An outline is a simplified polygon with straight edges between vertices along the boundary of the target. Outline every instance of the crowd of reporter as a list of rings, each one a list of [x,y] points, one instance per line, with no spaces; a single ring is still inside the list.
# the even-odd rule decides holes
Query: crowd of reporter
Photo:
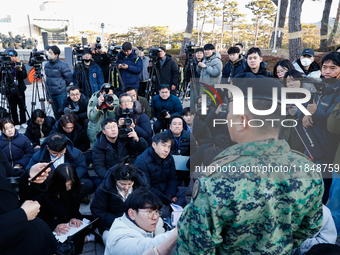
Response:
[[[184,108],[177,94],[179,72],[176,63],[163,47],[159,47],[156,68],[160,75],[160,80],[148,76],[152,66],[151,60],[144,56],[142,47],[134,48],[130,42],[125,42],[118,56],[117,66],[125,87],[124,91],[109,83],[109,56],[94,44],[83,52],[84,69],[80,73],[76,70],[71,71],[65,63],[59,59],[60,51],[57,46],[51,46],[47,52],[48,62],[45,67],[47,87],[52,97],[54,117],[48,116],[40,109],[36,109],[28,121],[24,135],[17,132],[15,125],[27,123],[19,103],[20,122],[13,105],[12,118],[1,119],[0,161],[1,191],[5,198],[0,208],[1,249],[7,254],[55,254],[60,246],[52,235],[53,230],[57,235],[68,232],[70,226],[80,227],[83,216],[79,212],[80,203],[91,203],[91,219],[100,218],[94,226],[98,231],[86,230],[74,238],[75,253],[81,253],[85,242],[101,240],[106,247],[105,254],[167,254],[175,251],[178,229],[164,231],[171,217],[171,204],[177,204],[184,208],[190,201],[193,189],[193,182],[188,172],[177,171],[174,156],[190,157],[186,166],[209,166],[217,155],[235,144],[226,125],[215,126],[211,125],[213,118],[227,119],[229,109],[223,107],[229,102],[225,91],[220,91],[223,103],[208,105],[207,116],[200,114],[201,97],[197,96],[191,106]],[[339,143],[340,67],[340,52],[331,52],[322,58],[321,67],[315,61],[315,52],[311,49],[304,49],[300,58],[292,63],[288,60],[281,60],[276,64],[272,73],[268,71],[259,48],[253,47],[244,54],[242,43],[228,49],[229,59],[223,68],[221,56],[212,44],[207,44],[202,48],[196,48],[192,69],[185,68],[185,79],[188,84],[195,78],[196,82],[210,86],[248,77],[271,79],[276,78],[282,87],[295,88],[307,87],[311,84],[323,82],[323,89],[313,95],[313,100],[305,105],[312,116],[305,116],[294,104],[287,108],[287,119],[293,119],[306,129],[311,129],[320,148],[313,159],[316,164],[339,164],[340,147]],[[336,247],[319,245],[323,243],[334,244],[340,227],[339,179],[325,174],[323,181],[325,190],[322,200],[324,220],[321,228],[311,236],[305,236],[306,241],[294,246],[293,254],[318,254],[312,251],[333,250],[336,255]],[[290,148],[311,157],[296,128],[281,127],[278,136],[289,144]],[[25,78],[25,70],[14,57],[12,72],[21,80]],[[153,80],[155,88],[153,100],[149,102],[144,96],[148,82]],[[19,178],[19,199],[7,180],[12,177]],[[52,160],[53,164],[31,183],[30,179]],[[35,240],[43,240],[44,250],[36,244]],[[300,93],[288,95],[294,99],[302,98]],[[191,86],[192,94],[200,90]],[[92,202],[89,195],[95,193]]]

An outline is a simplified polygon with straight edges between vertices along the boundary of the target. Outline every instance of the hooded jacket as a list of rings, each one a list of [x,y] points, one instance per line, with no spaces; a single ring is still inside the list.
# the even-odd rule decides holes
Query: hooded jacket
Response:
[[[126,143],[122,143],[118,137],[116,141],[118,151],[115,150],[110,144],[103,133],[99,133],[97,140],[93,147],[92,153],[93,157],[93,166],[99,178],[104,179],[107,171],[113,166],[120,162],[124,157],[129,156],[131,157],[130,163],[133,163],[137,156],[141,154],[148,146],[146,141],[141,137],[139,137],[139,141],[138,143],[131,139]]]
[[[234,63],[230,60],[227,62],[222,72],[222,78],[229,78],[229,77],[233,78],[239,73],[243,71],[246,67],[246,61],[243,55],[240,54],[239,59]]]
[[[1,134],[0,139],[0,147],[3,151],[7,157],[12,167],[13,167],[17,164],[20,164],[25,170],[25,168],[33,154],[34,154],[34,149],[31,142],[26,136],[19,133],[18,130],[15,130],[15,135],[11,138],[7,138],[7,136],[3,133]]]
[[[118,193],[116,185],[117,185],[114,175],[119,165],[119,163],[108,170],[103,181],[100,186],[96,189],[95,196],[91,204],[91,212],[95,218],[99,217],[100,224],[105,230],[109,230],[111,226],[115,219],[122,216],[125,210],[124,206],[124,202],[121,197]],[[144,186],[141,177],[138,176],[133,185],[133,191],[138,189]]]
[[[92,59],[88,69],[88,75],[87,80],[88,80],[91,91],[88,90],[87,84],[85,78],[86,71],[85,75],[82,70],[80,70],[78,75],[80,75],[81,79],[81,88],[84,94],[88,97],[89,97],[94,93],[100,90],[101,87],[104,83],[104,78],[102,70]],[[77,84],[77,72],[79,71],[74,70],[72,77],[73,77],[73,84]],[[86,68],[84,63],[84,65],[84,71]]]
[[[149,117],[144,113],[145,111],[144,106],[138,101],[134,101],[133,111],[133,115],[131,117],[133,121],[135,124],[135,128],[134,128],[136,132],[139,137],[143,137],[148,143],[150,145],[151,145],[152,139],[152,134],[151,123]],[[117,123],[120,118],[124,118],[126,116],[122,114],[122,110],[120,106],[118,106],[116,112],[116,117]]]
[[[201,73],[200,74],[200,82],[213,86],[220,83],[221,79],[221,75],[223,66],[222,64],[221,57],[220,53],[216,52],[213,52],[212,57],[211,55],[208,59],[205,55],[202,62],[202,63],[206,64],[206,68],[203,68],[199,66],[197,68],[197,72]]]
[[[166,58],[164,63],[161,68],[160,61],[157,62],[156,67],[158,69],[160,78],[160,83],[159,85],[158,80],[157,78],[156,81],[157,91],[159,91],[160,85],[160,84],[164,84],[172,85],[177,85],[179,77],[179,73],[178,68],[176,63],[173,59],[171,55],[167,54],[166,53]]]
[[[321,74],[320,66],[314,61],[311,64],[308,70],[306,72],[305,70],[301,63],[300,59],[298,59],[293,62],[293,65],[297,71],[298,71],[302,74],[304,78],[320,78]]]
[[[64,109],[67,108],[71,108],[69,109],[74,110],[76,106],[76,104],[79,108],[80,109],[76,112],[73,112],[76,114],[78,123],[82,123],[83,120],[87,119],[87,108],[89,100],[82,92],[80,98],[78,102],[74,103],[69,96],[66,99],[59,109],[58,112],[58,113],[61,117],[64,113]]]
[[[38,125],[39,124],[34,124],[32,123],[32,119],[29,119],[27,123],[28,126],[24,135],[29,138],[30,141],[32,142],[33,146],[34,147],[38,145],[40,146],[40,140],[41,136],[40,129]],[[54,118],[50,116],[46,116],[45,120],[42,127],[42,132],[44,135],[44,137],[47,137],[53,128],[54,123],[55,125],[55,120]]]
[[[70,83],[72,80],[72,73],[68,65],[64,62],[60,60],[58,55],[57,60],[51,60],[45,64],[46,84],[48,88],[50,93],[52,96],[57,95],[59,95],[66,92],[66,88]]]
[[[140,88],[139,87],[139,76],[140,74],[143,70],[143,63],[139,56],[139,51],[137,48],[133,48],[131,53],[127,56],[121,51],[119,52],[117,60],[117,66],[120,64],[124,64],[128,65],[128,69],[122,69],[124,68],[119,69],[124,84],[124,88],[130,86],[136,89]]]
[[[105,251],[104,255],[113,255],[118,254],[131,255],[142,254],[146,251],[154,246],[157,246],[164,242],[173,232],[173,231],[164,232],[163,221],[160,216],[158,223],[157,223],[155,232],[151,233],[147,232],[139,227],[133,222],[124,214],[122,217],[116,219],[113,224],[110,230],[105,247]]]

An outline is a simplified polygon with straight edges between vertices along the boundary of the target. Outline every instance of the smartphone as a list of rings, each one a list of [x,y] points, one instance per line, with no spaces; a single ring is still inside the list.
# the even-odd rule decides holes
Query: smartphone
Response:
[[[51,161],[40,171],[38,171],[40,172],[36,174],[29,182],[32,182],[38,177],[47,169],[53,165],[55,161],[59,159],[59,157],[57,157]]]

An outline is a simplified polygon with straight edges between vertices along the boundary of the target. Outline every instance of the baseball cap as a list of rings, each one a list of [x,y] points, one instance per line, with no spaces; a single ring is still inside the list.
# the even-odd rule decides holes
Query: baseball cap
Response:
[[[312,57],[314,57],[315,54],[313,49],[307,48],[305,49],[304,49],[301,55],[301,56],[308,55]]]

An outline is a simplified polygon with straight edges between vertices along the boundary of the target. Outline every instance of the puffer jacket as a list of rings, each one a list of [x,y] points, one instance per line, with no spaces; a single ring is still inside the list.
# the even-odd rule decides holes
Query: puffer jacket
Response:
[[[51,60],[45,64],[46,84],[48,88],[51,95],[59,95],[65,92],[66,92],[66,87],[71,83],[72,79],[72,73],[69,67],[65,62],[61,61],[58,56],[57,60],[51,61]]]
[[[207,68],[203,68],[199,66],[197,68],[197,72],[201,73],[200,74],[200,79],[199,81],[208,85],[213,86],[220,83],[221,79],[223,65],[222,64],[221,57],[220,53],[216,52],[214,52],[208,59],[205,55],[202,62],[202,63],[206,64]]]
[[[59,109],[58,112],[58,113],[60,116],[64,114],[64,110],[65,108],[69,108],[73,110],[75,110],[76,106],[80,109],[79,110],[73,112],[76,114],[77,118],[77,122],[81,124],[83,121],[83,120],[87,119],[87,109],[89,100],[82,92],[80,98],[78,102],[74,103],[69,96],[66,99]]]
[[[171,95],[170,96],[167,100],[163,100],[159,95],[156,95],[154,98],[153,103],[153,107],[154,115],[157,119],[161,119],[160,113],[161,113],[163,109],[167,110],[168,111],[170,115],[178,114],[181,115],[183,108],[183,107],[178,97]]]
[[[222,72],[222,78],[230,78],[228,77],[234,78],[236,75],[244,70],[246,66],[246,61],[242,54],[239,58],[234,64],[230,59],[226,64]]]
[[[340,107],[340,103],[338,103],[327,120],[327,127],[328,131],[335,135],[339,136],[340,134],[340,110],[339,112]],[[340,143],[339,143],[337,148],[334,160],[334,165],[336,164],[340,165]]]
[[[128,65],[128,68],[126,69],[121,68],[120,71],[123,82],[125,87],[131,86],[132,87],[136,89],[140,88],[139,87],[139,78],[140,74],[143,70],[143,63],[139,56],[139,51],[137,48],[133,48],[132,52],[127,56],[121,51],[119,52],[117,62],[117,66],[120,64],[124,64]]]
[[[17,164],[19,164],[25,169],[27,165],[34,153],[34,149],[32,144],[30,140],[24,135],[20,134],[17,129],[14,135],[12,138],[8,138],[2,133],[0,137],[0,147],[7,157],[12,167],[13,167]]]
[[[115,119],[116,115],[115,110],[116,108],[119,104],[119,100],[117,96],[113,94],[113,101],[114,109],[112,110],[108,110],[107,108],[103,109],[98,109],[97,107],[99,94],[100,92],[99,91],[94,93],[90,99],[87,109],[88,119],[90,120],[88,124],[87,134],[92,146],[95,142],[97,138],[97,134],[102,131],[101,127],[101,123],[105,118],[110,117]]]
[[[314,61],[310,66],[308,70],[306,72],[302,65],[300,59],[298,59],[293,62],[293,65],[297,71],[298,71],[302,74],[304,78],[320,78],[321,74],[320,66]]]
[[[40,146],[40,142],[41,134],[39,125],[35,123],[32,123],[32,119],[29,119],[27,123],[28,126],[24,135],[27,136],[32,143],[34,147],[38,145]],[[53,127],[55,123],[56,122],[54,118],[50,116],[46,116],[45,120],[42,127],[42,132],[44,135],[44,137],[47,137],[53,128]]]
[[[170,194],[173,196],[175,196],[177,188],[177,177],[174,159],[170,153],[167,158],[163,160],[157,155],[152,147],[149,147],[136,159],[135,164],[138,168],[144,174],[143,178],[146,178],[148,186],[150,184],[150,190],[162,200],[164,201],[164,194]]]
[[[194,153],[196,150],[196,141],[192,134],[185,130],[183,130],[180,137],[179,142],[178,144],[177,141],[174,137],[174,141],[172,142],[171,149],[170,153],[173,155],[179,155],[186,156],[190,156],[190,149],[192,149],[192,153]],[[171,130],[169,129],[163,132],[170,134],[168,135],[173,136]],[[179,152],[180,150],[180,154]]]
[[[122,216],[125,210],[124,206],[124,202],[121,197],[118,193],[116,185],[117,185],[114,175],[119,165],[119,163],[111,168],[107,172],[103,181],[100,186],[96,189],[95,196],[91,204],[91,212],[95,218],[99,217],[100,226],[104,227],[100,230],[109,230],[111,226],[115,219]],[[139,176],[138,179],[134,181],[133,187],[133,191],[145,186],[142,180]]]
[[[157,62],[156,67],[158,69],[160,78],[160,83],[158,83],[158,79],[156,79],[156,88],[158,92],[160,88],[160,85],[161,84],[165,84],[172,85],[177,85],[179,77],[179,71],[176,63],[173,59],[171,55],[167,54],[166,53],[166,58],[164,63],[161,68],[160,63],[160,61]]]
[[[260,67],[258,72],[254,74],[246,62],[245,65],[245,69],[241,72],[236,75],[235,78],[243,78],[246,72],[247,73],[252,73],[256,76],[260,76],[259,75],[267,77],[273,77],[273,76],[270,72],[266,70],[267,63],[263,61],[260,63]]]
[[[81,70],[78,75],[80,75],[81,79],[82,90],[84,94],[88,97],[89,97],[94,93],[100,90],[101,87],[104,83],[104,78],[102,70],[92,59],[88,70],[88,75],[87,80],[89,84],[91,91],[89,91],[87,85],[83,71]],[[77,72],[75,69],[72,76],[73,78],[73,84],[77,84]],[[86,68],[84,64],[84,69]]]
[[[133,112],[133,116],[132,114],[131,118],[135,124],[135,128],[134,129],[139,137],[143,137],[148,143],[150,146],[152,142],[152,132],[151,123],[149,117],[145,114],[145,110],[143,105],[138,101],[134,101]],[[116,117],[117,123],[120,118],[124,118],[126,116],[122,115],[122,110],[120,106],[118,106],[116,112]]]

